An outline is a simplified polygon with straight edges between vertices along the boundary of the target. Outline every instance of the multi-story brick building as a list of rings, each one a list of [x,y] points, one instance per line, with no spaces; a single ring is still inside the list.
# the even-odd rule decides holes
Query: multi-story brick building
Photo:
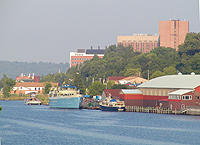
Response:
[[[153,49],[158,46],[159,46],[159,36],[153,36],[149,34],[148,35],[146,34],[135,34],[132,36],[118,36],[118,45],[121,44],[125,47],[131,45],[135,51],[139,51],[140,53],[140,51],[144,53],[148,53]]]
[[[178,48],[178,44],[179,45],[183,43],[184,43],[185,37],[188,32],[189,34],[189,21],[180,21],[179,19],[177,20],[161,21],[159,21],[159,30],[160,42],[160,46],[169,47],[174,48],[177,52]]]
[[[93,49],[91,45],[91,49],[77,49],[77,52],[70,52],[70,67],[75,66],[75,65],[83,63],[85,61],[89,60],[93,58],[95,54],[100,58],[103,58],[105,51],[105,49],[100,49],[100,47],[97,48],[99,49]]]

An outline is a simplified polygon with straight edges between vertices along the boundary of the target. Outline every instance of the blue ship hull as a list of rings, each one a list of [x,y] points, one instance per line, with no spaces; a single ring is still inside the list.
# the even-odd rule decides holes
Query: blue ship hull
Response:
[[[49,107],[51,108],[55,108],[70,109],[81,109],[81,106],[83,98],[81,97],[64,98],[59,97],[57,98],[49,98]]]
[[[102,111],[107,111],[116,112],[121,111],[125,111],[125,107],[118,107],[104,106],[100,105]]]

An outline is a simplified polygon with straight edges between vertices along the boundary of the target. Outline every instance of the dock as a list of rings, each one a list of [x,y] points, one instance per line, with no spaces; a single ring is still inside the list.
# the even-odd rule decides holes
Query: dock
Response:
[[[149,113],[165,114],[183,115],[200,115],[200,110],[199,106],[197,109],[197,107],[195,108],[194,106],[190,107],[185,108],[187,109],[180,110],[174,109],[176,110],[172,110],[168,108],[163,108],[147,107],[131,106],[126,106],[126,112],[134,112]]]

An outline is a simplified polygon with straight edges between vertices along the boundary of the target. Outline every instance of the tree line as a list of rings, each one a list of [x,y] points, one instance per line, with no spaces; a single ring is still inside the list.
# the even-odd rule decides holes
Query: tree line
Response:
[[[56,64],[58,63],[44,62],[19,62],[15,61],[15,62],[4,61],[0,61],[0,79],[4,78],[3,77],[3,74],[6,74],[8,78],[16,79],[16,76],[20,76],[21,73],[25,74],[23,75],[28,75],[30,73],[34,73],[36,77],[37,76],[45,76],[49,74],[50,73],[55,73],[59,72],[59,69],[62,72],[66,72],[69,67],[69,63],[62,63]]]
[[[102,59],[95,55],[91,60],[86,61],[79,65],[73,66],[64,73],[49,74],[41,79],[41,82],[61,82],[62,84],[70,81],[74,85],[79,89],[82,94],[89,93],[87,94],[94,95],[101,94],[104,88],[110,88],[125,88],[128,86],[118,85],[114,85],[113,82],[110,82],[105,86],[104,82],[108,76],[140,76],[146,79],[152,79],[160,76],[177,74],[179,71],[183,74],[189,74],[193,72],[200,75],[200,33],[187,33],[184,43],[178,46],[178,51],[172,48],[157,47],[149,52],[151,53],[145,53],[139,52],[134,50],[132,46],[125,47],[122,45],[112,45],[107,48],[104,55]],[[84,89],[88,87],[88,90]]]

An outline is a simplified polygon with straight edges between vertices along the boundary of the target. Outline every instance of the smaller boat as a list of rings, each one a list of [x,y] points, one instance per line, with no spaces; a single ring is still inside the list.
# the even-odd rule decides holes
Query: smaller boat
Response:
[[[99,106],[100,105],[102,111],[125,111],[125,106],[124,101],[118,101],[114,99],[108,99],[108,97],[105,101],[101,102],[100,102]]]
[[[24,104],[27,105],[41,105],[41,101],[40,100],[36,98],[36,94],[31,94],[30,98],[28,99],[24,99]]]

